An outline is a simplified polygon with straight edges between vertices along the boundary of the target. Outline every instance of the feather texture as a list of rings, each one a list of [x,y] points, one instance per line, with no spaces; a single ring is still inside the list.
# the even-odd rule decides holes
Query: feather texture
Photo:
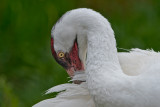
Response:
[[[34,107],[73,107],[95,107],[95,105],[93,99],[90,95],[88,90],[86,82],[84,82],[80,84],[68,83],[55,86],[46,91],[46,94],[48,94],[56,92],[60,92],[55,98],[47,99],[40,102],[33,106]],[[130,49],[132,50],[129,52],[122,52],[118,53],[118,56],[120,64],[124,73],[131,76],[135,76],[141,74],[139,73],[145,72],[138,69],[139,68],[143,66],[142,70],[144,67],[148,66],[145,62],[152,63],[151,59],[154,61],[159,61],[160,59],[160,53],[155,52],[152,50]],[[86,81],[86,74],[84,73],[77,73],[73,78],[71,81],[77,80]],[[84,105],[81,105],[82,104]]]
[[[62,91],[54,98],[45,100],[33,106],[36,107],[41,107],[43,106],[48,107],[52,106],[53,107],[159,107],[160,103],[160,86],[157,84],[160,84],[160,54],[151,50],[147,50],[133,49],[129,52],[117,53],[116,42],[113,31],[108,20],[104,18],[101,14],[90,9],[76,9],[71,11],[66,15],[64,16],[62,20],[55,25],[52,31],[52,36],[55,41],[54,46],[57,53],[59,49],[64,52],[69,52],[73,44],[73,41],[77,38],[78,45],[79,51],[79,56],[85,65],[85,74],[77,73],[73,79],[74,80],[87,80],[79,85],[75,84],[63,84],[52,88],[47,91],[47,93]],[[65,39],[68,42],[64,42]],[[85,56],[87,52],[87,57]]]
[[[46,94],[52,93],[55,92],[61,92],[54,98],[53,98],[42,101],[32,107],[95,107],[94,104],[94,103],[91,97],[88,92],[86,83],[84,82],[79,85],[70,83],[66,84],[59,85],[52,88],[47,91]]]

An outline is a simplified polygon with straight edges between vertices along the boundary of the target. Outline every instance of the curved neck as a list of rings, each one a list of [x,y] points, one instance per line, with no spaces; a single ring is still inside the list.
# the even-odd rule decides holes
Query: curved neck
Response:
[[[89,91],[92,96],[93,96],[95,103],[96,105],[97,103],[97,107],[101,107],[100,105],[106,104],[107,101],[109,105],[110,103],[110,100],[107,100],[107,99],[103,101],[104,97],[110,98],[110,93],[112,93],[112,91],[117,89],[118,88],[114,86],[118,86],[121,87],[121,83],[123,84],[123,82],[115,82],[116,81],[123,81],[123,74],[119,63],[117,54],[116,43],[115,39],[114,34],[111,27],[109,23],[105,24],[95,30],[90,30],[87,35],[87,55],[86,68],[86,72],[87,78],[86,78],[88,86]],[[107,106],[109,106],[108,105],[104,105]]]
[[[88,44],[87,49],[87,53],[86,70],[88,71],[85,71],[90,73],[88,74],[97,73],[111,73],[115,72],[115,74],[120,73],[122,73],[121,70],[120,64],[119,63],[117,54],[116,43],[114,35],[114,33],[108,21],[106,20],[108,23],[105,23],[107,24],[101,26],[100,29],[92,30],[88,32],[87,39],[87,44]],[[94,67],[95,70],[90,70]],[[94,71],[96,72],[93,72]]]

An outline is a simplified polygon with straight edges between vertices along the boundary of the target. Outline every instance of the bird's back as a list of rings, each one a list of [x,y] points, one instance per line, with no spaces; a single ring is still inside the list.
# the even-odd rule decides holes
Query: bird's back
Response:
[[[155,52],[152,50],[145,50],[137,49],[133,49],[129,52],[122,52],[118,53],[118,57],[119,59],[120,65],[124,73],[131,76],[135,76],[140,75],[140,74],[145,72],[148,71],[149,68],[155,66],[157,66],[158,63],[160,63],[160,53],[156,52]]]

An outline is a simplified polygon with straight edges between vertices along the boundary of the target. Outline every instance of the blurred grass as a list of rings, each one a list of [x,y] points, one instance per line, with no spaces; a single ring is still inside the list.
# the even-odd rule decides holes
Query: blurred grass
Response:
[[[157,51],[160,50],[159,44],[160,37],[159,33],[160,29],[160,1],[158,0],[92,0],[78,0],[80,1],[72,0],[13,0],[1,0],[0,3],[0,107],[28,107],[44,99],[52,97],[53,95],[42,96],[46,89],[58,84],[64,83],[68,81],[67,75],[63,68],[60,66],[53,60],[50,49],[50,32],[53,25],[58,19],[63,14],[67,11],[75,8],[84,7],[91,8],[99,12],[110,20],[116,36],[118,47],[125,48],[135,48],[135,47],[143,49],[152,48]]]

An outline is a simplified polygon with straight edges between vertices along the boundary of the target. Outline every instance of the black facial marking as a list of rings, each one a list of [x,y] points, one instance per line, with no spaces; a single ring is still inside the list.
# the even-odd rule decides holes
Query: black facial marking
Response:
[[[67,53],[65,54],[66,62],[67,60],[70,65],[71,63],[71,59],[69,58],[69,54]]]
[[[65,61],[58,59],[60,60],[56,60],[57,62],[58,63],[63,67],[66,69],[68,68],[68,66],[67,62],[63,62]]]

